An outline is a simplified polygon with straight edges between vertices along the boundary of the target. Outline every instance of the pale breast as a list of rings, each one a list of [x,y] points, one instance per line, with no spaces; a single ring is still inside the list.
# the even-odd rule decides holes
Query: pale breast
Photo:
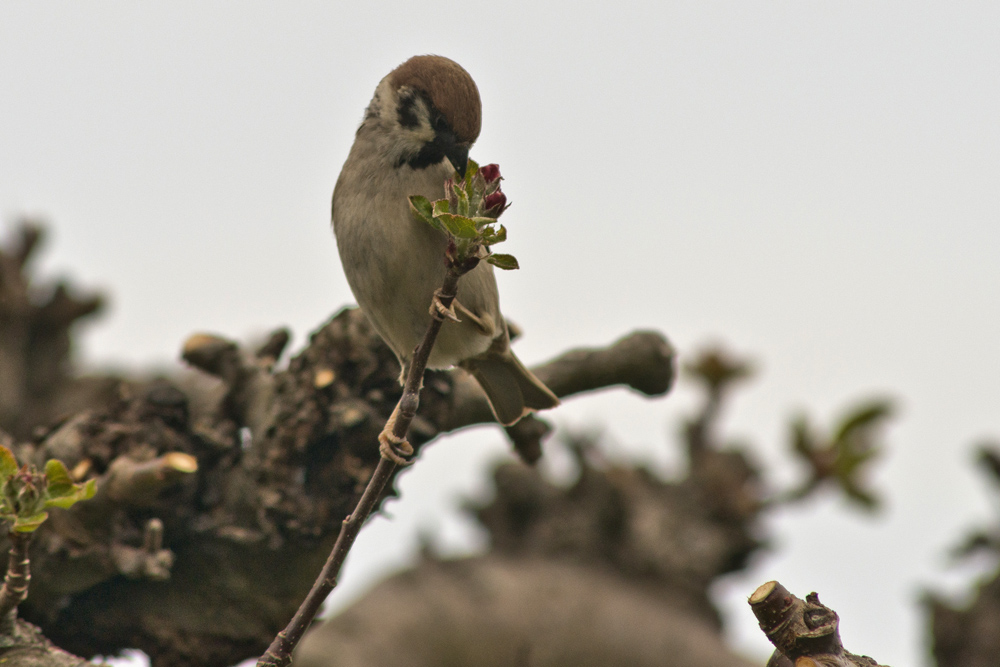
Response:
[[[441,233],[414,219],[409,211],[408,196],[417,193],[433,200],[443,196],[443,181],[451,170],[448,164],[416,171],[407,166],[390,169],[377,168],[352,151],[334,192],[333,224],[345,273],[357,301],[377,331],[401,359],[408,359],[424,334],[430,319],[428,311],[434,291],[441,286],[445,273],[444,257],[445,239]],[[431,359],[431,367],[446,367],[487,350],[491,341],[470,322],[448,323],[443,327]],[[497,289],[491,266],[484,264],[462,278],[459,289],[459,299],[471,312],[494,322],[496,332],[501,330]]]

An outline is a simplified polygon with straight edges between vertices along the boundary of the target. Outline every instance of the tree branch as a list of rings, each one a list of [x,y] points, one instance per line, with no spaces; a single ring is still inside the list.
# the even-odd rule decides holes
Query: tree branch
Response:
[[[810,593],[804,601],[793,595],[778,582],[770,581],[760,586],[751,596],[748,601],[764,632],[776,649],[768,663],[768,667],[883,667],[870,657],[852,654],[844,649],[839,634],[839,617],[833,610],[821,604],[816,593]]]
[[[383,445],[382,456],[355,509],[343,522],[336,542],[320,574],[294,616],[284,630],[278,634],[266,652],[257,663],[258,667],[284,667],[290,664],[293,651],[304,633],[317,614],[323,602],[336,586],[339,572],[364,523],[378,504],[385,486],[396,470],[396,457],[385,449],[386,441],[380,436]],[[427,330],[409,365],[404,391],[386,425],[386,430],[395,441],[405,444],[411,455],[413,450],[404,440],[419,406],[419,396],[428,359],[444,320],[436,314],[431,320]],[[447,309],[456,298],[458,279],[476,264],[472,264],[461,270],[450,264],[443,286],[438,294],[441,304]]]
[[[661,333],[649,331],[637,331],[625,336],[606,348],[585,348],[569,351],[549,362],[531,369],[534,374],[560,398],[607,387],[624,385],[647,396],[663,395],[669,391],[676,377],[674,349]],[[442,430],[450,431],[474,424],[495,422],[484,394],[475,379],[464,373],[456,373],[450,412],[442,425]]]
[[[27,596],[30,579],[30,564],[28,556],[28,548],[33,534],[11,531],[8,536],[11,542],[8,565],[4,583],[0,593],[0,622],[4,627],[8,626],[13,627],[17,607]]]
[[[120,456],[113,461],[99,492],[113,502],[121,506],[139,508],[155,505],[158,496],[165,490],[176,484],[183,478],[196,472],[198,468],[197,458],[182,452],[170,452],[162,456],[146,461],[138,461],[128,456]]]

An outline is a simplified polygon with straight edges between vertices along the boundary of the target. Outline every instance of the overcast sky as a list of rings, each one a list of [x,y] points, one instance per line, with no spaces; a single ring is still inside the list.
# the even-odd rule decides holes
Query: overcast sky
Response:
[[[758,584],[775,577],[801,596],[813,589],[841,615],[846,646],[892,665],[923,665],[925,621],[916,602],[923,587],[961,591],[970,573],[950,567],[945,553],[968,528],[998,518],[997,503],[971,464],[974,442],[1000,433],[1000,3],[717,1],[711,2],[395,2],[0,3],[0,214],[4,228],[24,213],[45,217],[52,233],[42,268],[109,292],[112,308],[82,338],[82,356],[90,366],[172,367],[183,340],[197,329],[243,338],[286,324],[296,331],[296,344],[351,298],[329,227],[329,195],[378,79],[412,54],[439,53],[459,61],[478,82],[484,106],[482,134],[472,158],[501,164],[511,208],[504,217],[521,270],[500,277],[503,310],[526,331],[516,350],[529,365],[579,345],[605,344],[636,327],[661,329],[686,354],[715,339],[757,359],[761,374],[738,398],[727,422],[729,431],[751,442],[776,487],[794,478],[785,450],[785,422],[800,407],[827,425],[856,397],[891,394],[902,405],[874,480],[887,500],[886,513],[872,520],[828,497],[771,520],[775,550],[717,591],[734,645],[757,658],[770,652],[744,601]],[[498,431],[483,428],[435,445],[402,479],[403,499],[369,527],[348,567],[339,606],[384,572],[409,562],[421,531],[455,554],[474,549],[482,540],[452,507],[461,495],[487,492],[486,466],[507,451]],[[618,456],[648,461],[664,472],[677,471],[676,419],[694,407],[693,394],[683,389],[655,402],[618,391],[569,401],[551,416],[566,428],[604,425]]]

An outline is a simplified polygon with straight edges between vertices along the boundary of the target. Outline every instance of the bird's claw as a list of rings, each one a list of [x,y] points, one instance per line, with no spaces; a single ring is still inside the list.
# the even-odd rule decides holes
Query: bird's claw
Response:
[[[392,462],[401,467],[410,465],[412,461],[409,457],[413,456],[414,450],[411,444],[404,438],[400,438],[393,433],[388,427],[379,434],[378,438],[380,445],[379,451],[382,457]]]
[[[447,307],[441,302],[442,292],[439,287],[434,293],[430,309],[431,316],[441,321],[447,319],[456,322],[461,322],[455,311],[454,300],[450,306]]]

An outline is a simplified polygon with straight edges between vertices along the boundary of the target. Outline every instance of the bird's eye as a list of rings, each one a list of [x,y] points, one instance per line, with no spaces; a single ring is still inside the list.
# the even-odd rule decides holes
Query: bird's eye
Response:
[[[436,109],[432,108],[431,119],[431,125],[436,133],[448,132],[452,132],[452,128],[443,115]]]

